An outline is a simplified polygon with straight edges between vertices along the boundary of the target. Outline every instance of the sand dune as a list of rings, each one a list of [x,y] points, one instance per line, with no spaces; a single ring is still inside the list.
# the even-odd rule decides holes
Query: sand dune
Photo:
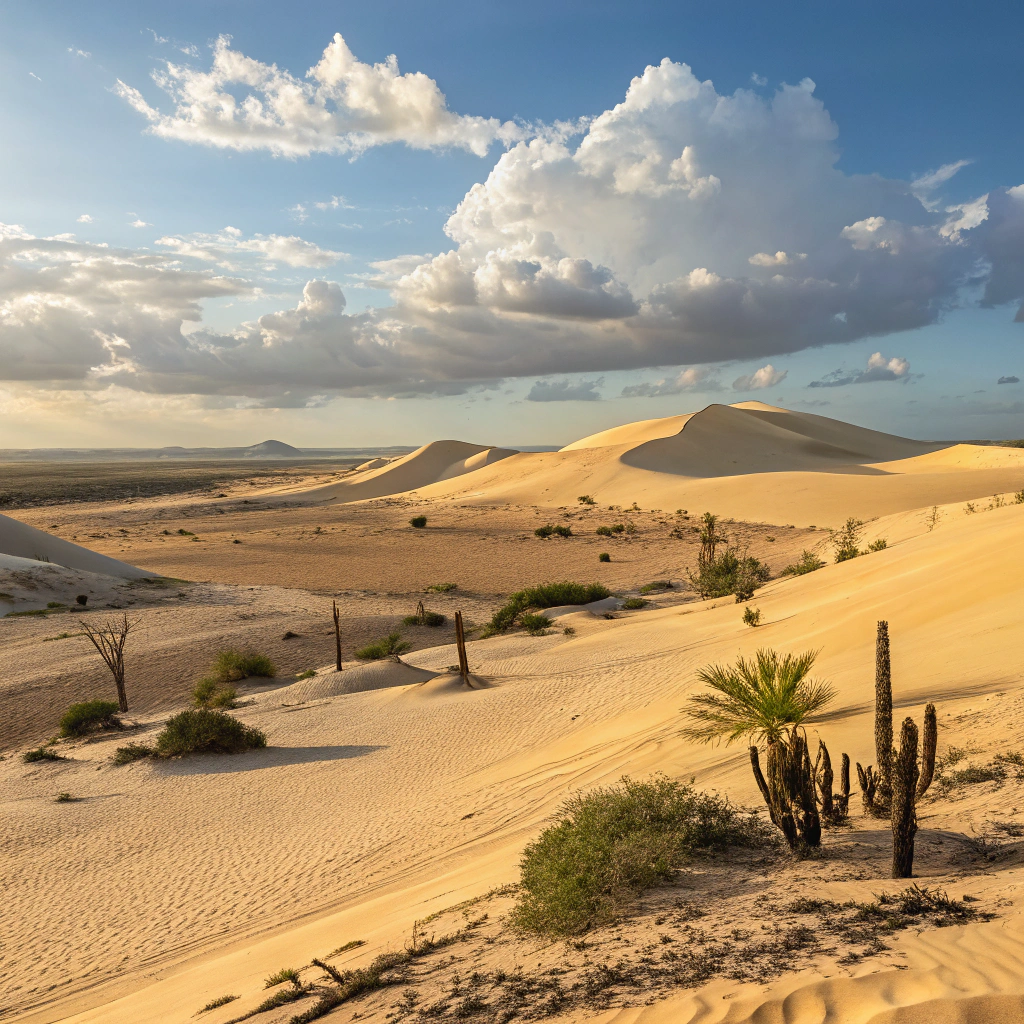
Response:
[[[359,468],[363,471],[349,476],[338,482],[302,491],[280,491],[275,493],[301,497],[305,500],[336,502],[357,501],[414,490],[429,484],[454,478],[480,469],[517,454],[512,450],[489,447],[452,440],[432,442],[401,458],[376,466],[370,462]]]
[[[43,562],[55,563],[69,568],[125,579],[135,579],[157,575],[56,537],[6,516],[0,516],[0,554],[11,555],[38,563]]]
[[[416,497],[474,504],[508,504],[572,507],[580,494],[591,494],[599,504],[696,512],[708,510],[736,519],[803,526],[837,526],[850,516],[866,519],[1015,492],[1024,486],[1024,450],[914,441],[816,415],[789,411],[753,401],[730,406],[712,405],[697,413],[627,424],[586,437],[556,452],[516,453],[447,441],[431,444],[389,466],[324,487],[293,493],[304,500],[343,502],[415,491]]]

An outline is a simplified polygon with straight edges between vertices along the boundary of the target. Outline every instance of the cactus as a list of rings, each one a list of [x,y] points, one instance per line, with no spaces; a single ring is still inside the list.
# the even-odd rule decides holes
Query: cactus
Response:
[[[850,791],[850,759],[848,754],[842,753],[840,780],[840,793],[833,795],[834,813],[837,820],[846,818],[848,814]]]
[[[925,794],[931,783],[934,775],[937,740],[937,718],[935,705],[930,703],[925,707],[924,726],[922,736],[922,759],[920,777],[918,784],[916,796],[920,798]]]
[[[890,779],[893,739],[892,716],[892,690],[888,623],[880,620],[877,625],[876,650],[876,707],[875,712],[876,780],[875,803],[887,808],[891,798],[891,784]]]
[[[918,729],[912,718],[907,717],[902,724],[899,749],[893,751],[891,781],[891,824],[893,840],[892,878],[911,878],[913,869],[914,841],[917,829],[916,808],[916,792],[918,781]]]
[[[859,785],[861,790],[863,807],[866,814],[875,814],[874,800],[876,791],[877,780],[870,765],[865,770],[858,761],[856,765]]]
[[[834,807],[832,790],[834,778],[829,752],[823,741],[819,739],[819,746],[814,767],[814,775],[820,797],[820,803],[821,815],[828,820],[834,816]]]

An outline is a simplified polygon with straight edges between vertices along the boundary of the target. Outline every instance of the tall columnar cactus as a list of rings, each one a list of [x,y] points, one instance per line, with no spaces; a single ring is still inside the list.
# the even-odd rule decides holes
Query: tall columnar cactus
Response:
[[[899,749],[894,751],[891,763],[891,824],[893,840],[892,878],[912,878],[914,851],[914,842],[917,829],[916,808],[916,793],[918,782],[918,729],[913,719],[907,717],[902,724]]]
[[[819,745],[814,768],[814,773],[820,796],[820,805],[821,815],[828,820],[834,816],[833,785],[834,775],[828,750],[823,741],[819,739]]]
[[[935,705],[930,703],[925,707],[924,724],[922,739],[922,757],[920,777],[916,794],[919,799],[924,795],[932,782],[934,774],[937,743],[937,718]]]
[[[836,819],[845,819],[848,814],[850,791],[850,756],[844,752],[842,755],[840,777],[840,793],[833,794],[834,812]]]
[[[858,761],[856,765],[859,785],[861,790],[863,809],[866,814],[875,814],[874,800],[876,792],[877,780],[874,774],[873,766],[869,765],[865,770]]]
[[[892,690],[888,623],[880,620],[877,625],[876,650],[876,708],[875,713],[876,787],[874,802],[875,806],[888,807],[891,799],[891,766],[893,739],[892,712]]]

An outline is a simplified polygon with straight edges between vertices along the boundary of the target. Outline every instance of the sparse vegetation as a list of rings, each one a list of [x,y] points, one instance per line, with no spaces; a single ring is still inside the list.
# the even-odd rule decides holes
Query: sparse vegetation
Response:
[[[641,597],[630,597],[623,600],[621,607],[625,610],[638,610],[647,606],[649,602]]]
[[[40,747],[35,749],[28,751],[21,756],[24,763],[34,763],[48,761],[63,761],[69,759],[49,747]]]
[[[547,631],[551,624],[549,619],[544,615],[537,613],[524,612],[517,618],[517,624],[527,631],[526,632],[534,636],[546,635]]]
[[[611,526],[603,525],[596,529],[596,534],[602,536],[615,536],[626,532],[626,524],[618,523]]]
[[[927,519],[929,532],[933,531],[939,520],[939,510],[937,505],[934,505],[931,510]]]
[[[590,494],[585,494],[578,496],[577,500],[579,504],[586,505],[595,505],[596,501]]]
[[[760,609],[747,606],[744,611],[743,620],[744,624],[750,627],[756,627],[760,625],[761,621],[761,613]]]
[[[240,997],[236,995],[224,995],[213,1000],[196,1012],[196,1017],[202,1014],[218,1008],[238,999]]]
[[[856,558],[860,554],[859,545],[864,525],[863,521],[850,516],[839,530],[830,530],[830,540],[834,551],[836,563]]]
[[[409,521],[411,526],[418,529],[426,527],[427,523],[427,517],[423,515],[413,517]]]
[[[520,867],[522,896],[511,918],[515,926],[526,931],[561,936],[577,935],[614,918],[632,898],[672,874],[673,870],[695,854],[735,846],[767,845],[770,841],[767,828],[753,815],[743,814],[719,796],[699,792],[676,780],[658,776],[645,782],[623,778],[619,784],[569,798],[559,811],[560,822],[547,828],[524,852]]]
[[[296,675],[296,680],[299,681],[315,677],[317,673],[315,669],[308,669]]]
[[[702,599],[718,598],[733,594],[738,602],[750,599],[757,587],[770,580],[770,569],[753,556],[740,555],[730,547],[723,552],[713,555],[706,561],[699,561],[697,573],[688,570],[687,574],[690,584]]]
[[[289,982],[296,986],[301,986],[299,973],[294,968],[283,968],[266,979],[264,985],[265,989],[271,988],[284,983]]]
[[[118,717],[119,707],[115,702],[100,700],[92,700],[71,705],[60,719],[60,736],[65,737],[77,737],[98,729],[123,729],[123,724]]]
[[[610,563],[611,559],[610,553],[606,552],[601,552],[598,556],[599,562],[606,563]]]
[[[440,613],[433,612],[425,609],[423,602],[419,601],[417,607],[416,613],[403,619],[403,624],[411,626],[417,626],[438,627],[444,624],[446,620],[446,616]]]
[[[673,589],[673,585],[671,581],[667,580],[656,580],[643,585],[639,589],[640,595],[646,595],[661,592],[666,590]]]
[[[554,525],[548,524],[537,528],[534,532],[536,536],[545,539],[553,535],[558,537],[567,538],[572,536],[572,532],[571,527],[562,525]]]
[[[270,658],[258,652],[244,652],[230,649],[219,652],[212,667],[214,678],[221,683],[235,682],[248,677],[275,677],[276,667]]]
[[[805,549],[802,553],[801,557],[799,561],[784,568],[781,574],[782,576],[791,575],[797,576],[807,574],[823,567],[826,563],[811,552]]]
[[[200,753],[233,754],[266,747],[267,743],[266,735],[261,730],[244,724],[221,711],[205,709],[194,709],[181,712],[171,718],[156,738],[156,752],[158,757],[174,757]]]
[[[155,756],[156,752],[153,747],[143,744],[132,742],[125,746],[117,748],[112,758],[112,763],[119,766]]]
[[[232,685],[222,682],[219,678],[207,677],[200,680],[193,689],[192,694],[193,706],[197,708],[235,708],[237,699],[237,691]]]
[[[1023,489],[1014,493],[1014,500],[1016,504],[1024,504],[1024,489]]]
[[[871,552],[877,552],[887,548],[887,540],[884,538],[879,538],[869,543],[867,551]]]
[[[108,620],[102,627],[95,628],[86,623],[82,622],[82,630],[100,654],[113,676],[118,697],[118,705],[120,712],[125,713],[129,710],[125,681],[124,649],[129,634],[136,624],[135,620],[129,620],[126,613],[119,619]]]
[[[590,603],[610,596],[610,591],[603,585],[594,583],[586,585],[568,581],[541,585],[511,594],[504,605],[494,614],[487,628],[487,635],[503,632],[512,626],[523,612],[533,609],[540,609],[565,605],[580,605]]]
[[[453,583],[440,583],[438,584],[431,585],[426,588],[426,592],[441,593],[447,593],[457,589],[457,584]]]
[[[54,802],[61,803],[76,802],[77,798],[73,797],[71,793],[66,791],[58,792]]]
[[[361,660],[380,660],[386,658],[395,658],[410,649],[411,644],[402,640],[400,633],[396,631],[356,651],[354,656]]]
[[[964,508],[965,514],[973,514],[978,510],[973,502],[967,502]]]

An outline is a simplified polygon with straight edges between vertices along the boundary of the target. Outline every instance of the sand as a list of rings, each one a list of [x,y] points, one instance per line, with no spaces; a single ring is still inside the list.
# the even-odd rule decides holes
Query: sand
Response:
[[[70,761],[27,766],[11,755],[1,763],[6,950],[0,968],[0,1017],[38,1021],[184,1022],[209,1000],[229,992],[242,998],[200,1019],[219,1024],[260,1001],[264,977],[287,964],[302,965],[356,938],[367,944],[332,962],[356,967],[383,949],[401,948],[415,920],[515,880],[518,857],[570,791],[662,770],[754,806],[758,799],[743,749],[696,747],[680,736],[680,708],[700,666],[768,646],[785,651],[821,649],[817,670],[840,690],[835,708],[817,728],[834,753],[871,761],[875,623],[891,623],[895,712],[920,720],[924,702],[939,704],[941,749],[972,746],[975,761],[1024,748],[1024,678],[1021,674],[1024,505],[988,501],[993,473],[1009,495],[1020,466],[1001,451],[912,471],[862,473],[864,468],[951,456],[935,446],[911,456],[901,440],[802,421],[796,431],[758,407],[720,415],[721,447],[748,468],[729,477],[693,477],[697,488],[725,480],[739,503],[743,476],[755,507],[768,483],[796,474],[809,482],[804,494],[821,526],[837,481],[854,480],[872,529],[887,534],[889,548],[797,578],[774,579],[754,596],[765,625],[749,630],[733,600],[701,602],[678,592],[640,611],[566,610],[546,636],[507,635],[469,643],[473,688],[446,671],[457,660],[451,640],[423,642],[399,663],[333,672],[330,637],[320,634],[315,678],[254,687],[237,717],[267,730],[271,747],[250,754],[114,768],[108,757],[124,735],[64,745]],[[1010,1020],[1024,1012],[1024,922],[1016,906],[1024,862],[1024,783],[1010,778],[927,799],[920,807],[918,881],[971,895],[998,917],[988,923],[899,935],[888,950],[843,966],[823,953],[764,985],[720,978],[695,991],[661,993],[652,1005],[572,1013],[578,1019],[708,1022],[917,1022]],[[450,565],[472,576],[496,549],[579,559],[589,546],[533,539],[526,527],[551,508],[539,485],[558,483],[535,469],[549,459],[612,459],[619,474],[683,475],[624,464],[615,444],[537,456],[512,455],[472,475],[487,480],[504,471],[527,500],[495,511],[442,491],[432,497],[313,507],[367,527],[352,546],[382,553],[414,509],[450,510],[453,533],[415,531],[422,543],[452,547]],[[724,927],[761,928],[764,903],[796,894],[863,899],[900,886],[887,878],[885,824],[862,816],[855,796],[852,830],[827,835],[824,860],[777,865],[768,873],[693,876],[687,898],[708,900]],[[323,595],[210,581],[194,587],[197,596],[146,604],[147,646],[165,638],[135,685],[157,691],[165,686],[161,658],[189,644],[200,622],[211,621],[192,666],[223,641],[229,617],[267,638],[303,609],[323,608]],[[455,952],[461,973],[501,956],[571,968],[575,952],[559,944],[506,945],[496,933]],[[4,622],[17,662],[50,658],[34,687],[80,663],[42,636],[54,620]],[[140,528],[134,546],[196,568],[222,548]],[[766,550],[821,544],[821,532],[737,526]],[[465,542],[476,516],[520,518],[521,539]],[[635,512],[659,556],[694,542],[669,535],[675,516]],[[326,1018],[383,1022],[400,993],[390,992]],[[230,516],[303,517],[311,506],[209,513],[211,524]],[[283,557],[315,569],[321,541],[308,534]],[[710,475],[705,446],[679,443],[669,455]],[[138,714],[132,736],[151,736],[168,712],[155,706]],[[619,932],[631,944],[654,927],[654,905]],[[644,428],[630,452],[673,441]],[[960,488],[947,502],[911,500],[941,493],[940,476]],[[799,456],[809,465],[769,473],[756,468]],[[480,616],[497,601],[474,591]],[[90,513],[69,508],[68,529]],[[187,505],[165,505],[161,524]],[[288,1020],[287,1007],[256,1022]],[[521,478],[516,467],[525,457],[536,462]],[[82,799],[56,805],[60,789]]]

